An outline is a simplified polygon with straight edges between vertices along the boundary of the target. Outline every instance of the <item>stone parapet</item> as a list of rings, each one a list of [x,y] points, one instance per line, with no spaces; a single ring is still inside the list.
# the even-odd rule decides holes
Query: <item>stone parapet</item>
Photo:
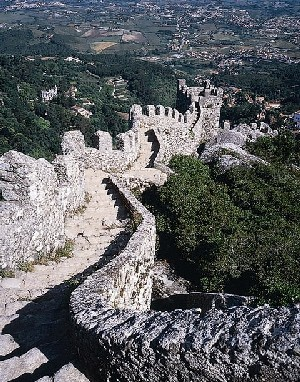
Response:
[[[72,311],[76,312],[90,309],[90,303],[85,301],[87,294],[91,296],[90,291],[97,301],[97,306],[107,308],[141,310],[146,310],[150,308],[152,283],[151,278],[151,270],[154,263],[155,243],[155,220],[151,213],[141,204],[137,200],[128,189],[124,187],[121,181],[114,177],[110,177],[111,187],[116,188],[129,211],[132,215],[133,222],[138,225],[124,250],[105,267],[96,272],[92,275],[79,287],[73,292],[71,300]]]
[[[158,311],[150,310],[151,279],[150,278],[154,255],[155,230],[153,217],[116,178],[112,178],[112,184],[117,187],[133,216],[141,218],[141,223],[123,251],[107,265],[93,274],[72,293],[70,306],[76,344],[80,355],[97,381],[142,382],[190,382],[240,381],[257,382],[262,381],[297,382],[300,371],[299,351],[300,347],[300,306],[276,308],[265,306],[255,308],[247,307],[247,298],[231,295],[195,293],[197,294],[171,296],[171,311]],[[176,304],[188,308],[178,309]]]
[[[52,164],[43,159],[37,160],[18,152],[9,151],[0,158],[0,187],[2,198],[0,202],[0,225],[1,229],[0,242],[0,264],[2,268],[9,267],[13,268],[20,263],[37,259],[63,245],[65,240],[64,231],[64,219],[66,213],[79,207],[84,202],[84,178],[83,171],[72,155],[61,156]]]
[[[72,153],[73,156],[86,168],[101,169],[105,171],[116,172],[122,172],[135,161],[138,156],[140,149],[140,120],[135,120],[132,124],[132,128],[125,133],[119,134],[116,140],[117,149],[112,149],[112,142],[110,134],[105,132],[97,132],[96,134],[97,148],[86,147],[83,134],[78,130],[69,131],[64,134],[62,142],[62,149],[64,154]]]

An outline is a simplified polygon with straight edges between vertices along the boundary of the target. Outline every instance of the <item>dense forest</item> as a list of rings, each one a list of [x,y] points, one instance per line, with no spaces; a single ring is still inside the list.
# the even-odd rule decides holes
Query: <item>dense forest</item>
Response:
[[[275,305],[299,302],[300,298],[299,252],[300,216],[299,200],[300,196],[300,185],[299,160],[299,140],[290,133],[285,131],[275,138],[263,138],[248,147],[252,152],[260,155],[270,162],[266,165],[262,164],[234,167],[224,173],[219,171],[216,164],[206,165],[196,158],[188,157],[174,157],[170,164],[175,172],[162,187],[150,189],[144,193],[143,200],[156,216],[160,247],[158,255],[169,260],[181,274],[192,281],[199,290],[210,292],[225,292],[255,296],[259,303],[265,302]]]
[[[91,145],[93,133],[99,129],[110,132],[114,138],[119,133],[128,130],[128,122],[117,113],[127,113],[133,103],[149,104],[158,103],[169,105],[175,101],[176,95],[176,80],[174,74],[169,70],[161,66],[141,61],[137,61],[127,56],[105,55],[97,56],[85,55],[74,61],[67,61],[62,57],[44,59],[28,57],[1,55],[0,60],[0,155],[11,149],[17,150],[36,157],[44,157],[51,159],[53,155],[59,152],[61,137],[64,132],[71,129],[79,129],[84,133],[87,143]],[[125,95],[122,99],[113,96],[113,85],[109,80],[120,77],[124,78],[126,86],[124,90]],[[53,88],[56,84],[58,88],[58,96],[48,102],[42,102],[41,91]],[[86,118],[73,112],[71,108],[75,105],[81,106],[85,104],[92,114],[91,118]],[[70,90],[73,86],[78,91],[71,97]]]

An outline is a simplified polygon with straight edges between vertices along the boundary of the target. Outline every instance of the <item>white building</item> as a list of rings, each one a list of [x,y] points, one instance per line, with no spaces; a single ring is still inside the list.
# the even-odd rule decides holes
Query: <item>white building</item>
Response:
[[[58,90],[56,85],[55,84],[54,88],[47,90],[42,90],[41,92],[42,102],[46,102],[50,101],[54,98],[57,97],[57,92]]]
[[[299,130],[300,128],[300,110],[296,112],[295,111],[293,118],[293,120],[296,124],[296,126]]]

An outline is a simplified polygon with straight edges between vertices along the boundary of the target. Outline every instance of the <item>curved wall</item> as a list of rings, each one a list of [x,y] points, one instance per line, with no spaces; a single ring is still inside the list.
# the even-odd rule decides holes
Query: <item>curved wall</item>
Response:
[[[126,247],[117,258],[113,259],[108,265],[91,275],[85,282],[74,291],[71,297],[71,314],[77,346],[80,356],[99,382],[107,381],[122,382],[170,382],[263,381],[270,382],[299,381],[300,369],[300,306],[286,307],[276,309],[266,306],[254,308],[232,304],[216,305],[205,313],[198,309],[176,309],[170,312],[150,311],[151,269],[154,257],[155,228],[153,216],[115,179],[111,180],[117,188],[138,221],[141,216],[142,221]]]

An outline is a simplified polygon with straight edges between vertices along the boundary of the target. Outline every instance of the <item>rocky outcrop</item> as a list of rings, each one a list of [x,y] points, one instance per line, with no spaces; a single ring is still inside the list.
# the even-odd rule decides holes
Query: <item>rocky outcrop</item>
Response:
[[[179,294],[183,294],[187,293],[191,288],[191,283],[176,274],[175,270],[165,261],[161,261],[157,260],[154,265],[153,272],[152,300],[156,300],[165,299],[172,295]],[[152,306],[153,308],[153,301]]]
[[[2,268],[9,267],[14,267],[20,263],[34,260],[63,245],[65,240],[64,231],[64,220],[66,213],[75,209],[84,202],[84,181],[82,169],[71,155],[57,158],[52,165],[44,159],[36,160],[19,152],[9,151],[0,158],[0,186],[2,197],[0,204],[0,224],[1,228],[0,243],[0,264]]]
[[[262,122],[259,128],[254,122],[252,125],[241,124],[230,129],[226,122],[224,129],[219,131],[212,140],[205,144],[205,148],[200,157],[201,160],[206,163],[213,162],[217,163],[219,168],[223,171],[235,166],[246,165],[251,165],[251,163],[267,163],[259,157],[250,154],[246,151],[245,146],[247,141],[254,141],[260,137],[267,136],[275,136],[277,132],[270,129],[270,127],[266,124]]]

